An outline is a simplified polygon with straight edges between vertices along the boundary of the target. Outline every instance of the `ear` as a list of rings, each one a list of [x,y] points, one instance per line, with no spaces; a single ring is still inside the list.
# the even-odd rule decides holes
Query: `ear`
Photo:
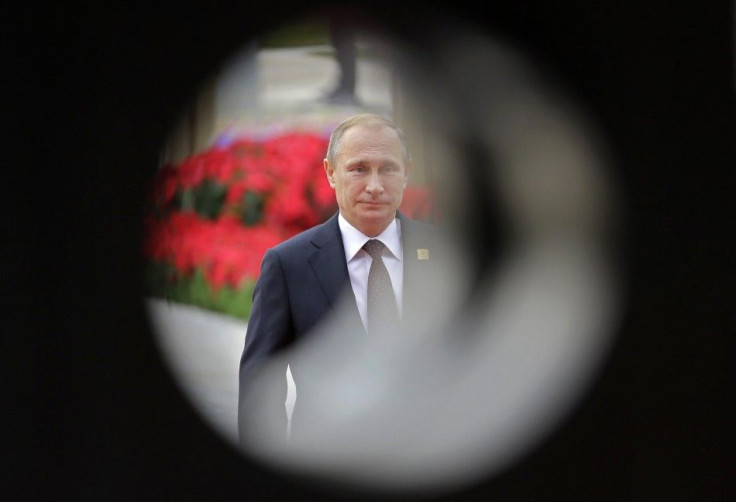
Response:
[[[335,187],[334,175],[335,175],[334,169],[327,158],[326,157],[323,161],[323,165],[327,176],[328,181],[331,187],[334,189]]]
[[[406,166],[403,184],[405,188],[406,187],[408,182],[408,179],[413,168],[413,159],[410,158],[406,164]]]

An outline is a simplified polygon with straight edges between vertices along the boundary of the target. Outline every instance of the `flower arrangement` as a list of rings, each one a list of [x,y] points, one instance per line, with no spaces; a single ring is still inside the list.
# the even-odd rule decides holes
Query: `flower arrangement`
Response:
[[[337,210],[334,192],[327,182],[322,165],[328,142],[327,137],[307,132],[287,132],[262,141],[241,138],[222,146],[214,146],[186,159],[177,166],[168,165],[161,168],[153,179],[149,208],[145,220],[144,255],[148,262],[146,294],[203,307],[247,319],[250,311],[252,290],[259,273],[261,259],[267,249],[305,229],[324,221]],[[427,189],[407,187],[401,210],[418,219],[429,219],[430,207]]]

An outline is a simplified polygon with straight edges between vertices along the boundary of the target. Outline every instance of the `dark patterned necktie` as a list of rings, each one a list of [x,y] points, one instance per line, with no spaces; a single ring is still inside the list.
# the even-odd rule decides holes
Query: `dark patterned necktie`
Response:
[[[367,294],[367,325],[369,333],[386,333],[395,330],[399,321],[398,309],[389,273],[382,259],[382,252],[385,246],[380,240],[371,239],[362,247],[372,258],[368,279]]]

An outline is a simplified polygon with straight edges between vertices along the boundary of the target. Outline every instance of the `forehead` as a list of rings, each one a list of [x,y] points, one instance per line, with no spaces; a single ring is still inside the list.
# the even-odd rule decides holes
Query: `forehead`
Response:
[[[352,157],[361,156],[392,157],[397,157],[401,162],[403,159],[403,154],[401,142],[396,131],[384,124],[379,122],[373,122],[369,123],[363,123],[355,125],[344,132],[337,157],[341,160],[347,160]]]

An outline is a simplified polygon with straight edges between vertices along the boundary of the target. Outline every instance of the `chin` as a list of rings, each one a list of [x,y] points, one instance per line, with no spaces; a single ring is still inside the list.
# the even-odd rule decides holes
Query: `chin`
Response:
[[[390,221],[393,214],[392,212],[388,211],[384,208],[380,208],[373,211],[366,211],[362,212],[359,219],[367,224],[375,225],[383,222]]]
[[[365,217],[360,219],[361,226],[363,230],[361,230],[364,234],[369,236],[373,236],[377,235],[382,232],[385,228],[391,222],[392,218],[386,215],[382,215],[381,217]]]

